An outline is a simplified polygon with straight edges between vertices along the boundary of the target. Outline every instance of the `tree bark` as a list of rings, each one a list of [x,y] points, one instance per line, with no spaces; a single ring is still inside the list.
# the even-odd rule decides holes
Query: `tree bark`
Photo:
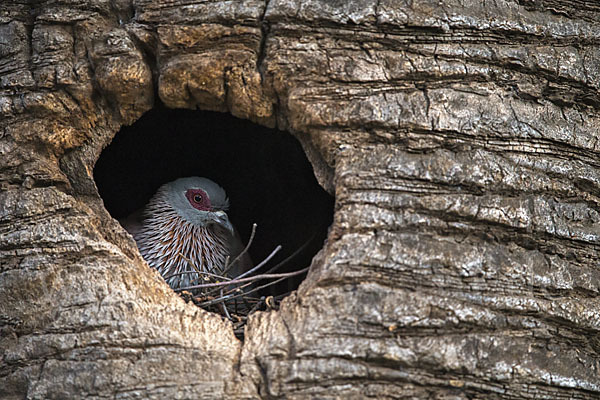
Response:
[[[354,0],[187,1],[129,0],[50,1],[28,2],[4,0],[0,12],[0,399],[116,398],[245,398],[600,399],[600,270],[598,266],[600,189],[600,8],[596,1]],[[242,345],[222,318],[185,303],[142,260],[133,241],[107,213],[93,183],[92,169],[100,153],[123,124],[131,124],[155,104],[155,93],[169,107],[216,110],[289,131],[300,139],[321,184],[336,196],[335,218],[326,245],[314,260],[308,278],[279,310],[254,314]]]

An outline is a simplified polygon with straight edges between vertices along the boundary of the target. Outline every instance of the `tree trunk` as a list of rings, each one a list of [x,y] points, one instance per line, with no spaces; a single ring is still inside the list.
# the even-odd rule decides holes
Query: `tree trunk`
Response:
[[[0,399],[120,398],[247,398],[600,399],[600,270],[598,266],[600,207],[600,8],[596,0],[494,0],[334,1],[318,0],[224,1],[142,0],[36,1],[2,0],[0,10]],[[99,154],[122,125],[132,123],[155,104],[155,93],[169,107],[217,110],[291,132],[300,139],[322,185],[336,196],[335,218],[326,244],[297,293],[284,300],[281,310],[254,314],[242,345],[234,336],[229,323],[180,299],[141,258],[132,240],[106,212],[94,186],[92,171]]]

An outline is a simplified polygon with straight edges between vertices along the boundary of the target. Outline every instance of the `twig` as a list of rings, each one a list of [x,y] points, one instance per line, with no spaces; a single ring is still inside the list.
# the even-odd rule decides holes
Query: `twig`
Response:
[[[237,284],[247,282],[251,282],[256,280],[256,276],[254,277],[246,278],[242,281],[240,279],[257,270],[267,263],[272,258],[282,249],[281,245],[279,245],[260,263],[254,267],[250,270],[242,274],[226,283],[229,285]],[[216,287],[218,286],[211,286],[197,285],[193,287],[187,287],[176,289],[174,291],[189,290],[190,288],[194,289],[199,288]],[[214,292],[210,292],[206,294],[209,295]]]
[[[240,295],[248,295],[256,290],[251,290],[247,292],[244,292],[243,289],[253,284],[253,282],[250,282],[225,292],[225,296],[231,295],[235,292],[242,292]],[[260,286],[261,289],[268,287],[277,283],[284,279],[287,279],[287,277],[284,277],[271,282],[264,285]],[[308,267],[303,270],[295,271],[293,277],[297,274],[300,275],[304,271],[310,267]],[[291,291],[286,293],[279,296],[279,300],[291,293]],[[219,300],[219,297],[211,299],[212,300]],[[248,298],[250,296],[244,296],[244,299]],[[214,293],[217,291],[213,291],[209,293]],[[275,274],[278,275],[284,275],[282,274]]]
[[[267,271],[264,273],[269,273],[274,271],[278,269],[294,258],[304,250],[306,249],[306,248],[313,240],[317,235],[317,232],[316,232],[308,239],[296,250],[290,255],[283,260]]]
[[[303,243],[303,245],[296,250],[290,255],[280,262],[265,272],[266,275],[277,270],[299,254],[309,245],[316,236],[316,231],[312,236]],[[233,291],[237,289],[243,289],[251,285],[251,283],[247,283],[236,288],[226,293],[229,294]],[[247,274],[243,274],[235,278],[241,278]],[[217,291],[208,292],[211,294],[215,293]]]
[[[198,274],[209,276],[217,279],[228,280],[228,281],[232,279],[232,278],[207,272],[186,271],[182,271],[184,272],[179,272],[168,275],[163,278],[166,280],[172,277],[182,275],[200,273]]]
[[[275,274],[263,274],[257,275],[250,277],[238,279],[234,279],[230,281],[226,282],[213,283],[196,285],[192,286],[179,288],[175,289],[176,292],[187,290],[187,291],[197,289],[220,287],[232,285],[241,283],[257,281],[257,280],[270,279],[285,278],[295,276],[307,271],[309,267],[307,267],[301,270],[287,273]]]
[[[256,231],[257,225],[256,223],[253,223],[251,233],[248,242],[246,246],[229,265],[226,259],[226,261],[224,269],[223,274],[226,274],[245,253],[247,253],[254,239]]]
[[[199,275],[203,274],[203,271],[202,271],[188,258],[180,252],[179,255],[181,257],[191,265]],[[200,277],[200,276],[197,277],[199,278],[195,279],[193,280],[195,281],[199,281]]]
[[[179,253],[177,254],[181,257],[191,265],[196,271],[196,272],[200,274],[201,272],[200,270],[191,260],[181,253]]]
[[[191,274],[198,274],[198,278],[193,279],[192,282],[201,284],[192,285],[175,289],[175,292],[197,291],[193,299],[196,305],[219,313],[234,323],[236,336],[244,335],[240,330],[246,322],[249,316],[264,305],[268,308],[275,309],[279,300],[290,293],[271,296],[266,301],[264,296],[257,298],[252,294],[289,278],[306,273],[309,267],[297,271],[282,273],[276,273],[280,268],[292,261],[308,247],[317,236],[317,231],[312,235],[298,248],[294,252],[278,263],[261,274],[256,273],[268,264],[283,247],[279,244],[264,260],[247,271],[232,278],[228,276],[237,263],[247,254],[255,238],[257,227],[255,222],[252,227],[248,242],[241,252],[230,263],[231,257],[227,256],[222,266],[217,266],[209,272],[204,272],[188,258],[180,253],[179,256],[190,264],[193,270],[179,272],[164,276],[167,280],[176,276]],[[270,280],[266,283],[257,286],[260,280]],[[201,283],[203,279],[206,283]],[[243,302],[239,302],[240,297]]]
[[[224,263],[223,268],[217,266],[217,270],[218,269],[220,273],[225,274],[228,269],[227,266],[229,265],[230,255],[227,255]]]
[[[233,299],[237,298],[241,296],[247,296],[250,294],[259,290],[275,284],[283,280],[293,276],[300,275],[308,271],[309,267],[304,268],[304,269],[288,273],[276,274],[270,274],[271,279],[279,276],[279,279],[260,286],[252,289],[252,290],[235,295],[234,296],[232,292],[239,291],[239,287],[226,293],[225,296],[209,300],[214,302],[215,304],[220,301],[224,301]],[[198,298],[201,296],[197,296],[194,298]]]
[[[269,283],[255,288],[247,292],[232,296],[225,296],[225,298],[221,298],[212,300],[197,304],[198,306],[203,307],[209,306],[215,304],[228,300],[232,300],[241,296],[245,296],[251,293],[255,292],[271,285],[279,282],[291,276],[298,275],[308,271],[309,267],[303,269],[292,273],[280,274],[271,274],[274,275],[278,275],[282,277],[274,281]]]
[[[232,319],[229,313],[226,305],[224,301],[223,303],[221,303],[222,308],[227,318],[231,320]],[[221,296],[223,291],[221,288]]]
[[[249,311],[247,314],[248,315],[249,315],[256,311],[265,300],[265,296],[261,296],[261,297]]]
[[[243,273],[236,277],[236,279],[242,278],[254,272],[259,269],[264,265],[280,251],[282,247],[283,246],[279,245],[272,251],[272,253],[268,256],[260,263],[251,269]]]

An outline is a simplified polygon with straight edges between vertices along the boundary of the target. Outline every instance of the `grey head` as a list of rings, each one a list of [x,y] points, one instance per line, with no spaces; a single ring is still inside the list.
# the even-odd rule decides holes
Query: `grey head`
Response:
[[[162,186],[160,190],[166,197],[167,202],[171,205],[178,215],[188,222],[199,227],[206,227],[212,225],[218,225],[224,228],[229,232],[233,232],[233,228],[225,211],[228,209],[229,201],[223,188],[211,180],[203,177],[189,177],[178,179]]]

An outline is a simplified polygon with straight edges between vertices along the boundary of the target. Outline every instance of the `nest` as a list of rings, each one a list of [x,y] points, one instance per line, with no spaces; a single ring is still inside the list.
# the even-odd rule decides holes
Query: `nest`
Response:
[[[268,288],[287,279],[304,274],[308,271],[308,267],[293,272],[279,273],[276,272],[301,253],[315,237],[315,235],[308,239],[304,244],[285,259],[272,267],[267,269],[269,263],[281,249],[281,245],[277,246],[265,259],[248,270],[236,276],[229,276],[232,268],[250,248],[255,236],[257,225],[253,224],[251,233],[248,243],[242,252],[230,262],[228,257],[224,265],[209,272],[202,271],[190,260],[181,254],[180,255],[191,266],[192,270],[166,276],[165,280],[176,275],[193,274],[198,275],[193,285],[175,289],[186,301],[191,302],[204,309],[219,314],[233,323],[234,332],[238,338],[243,338],[244,328],[249,316],[254,312],[272,309],[278,309],[280,301],[292,292],[267,296],[261,294]]]

